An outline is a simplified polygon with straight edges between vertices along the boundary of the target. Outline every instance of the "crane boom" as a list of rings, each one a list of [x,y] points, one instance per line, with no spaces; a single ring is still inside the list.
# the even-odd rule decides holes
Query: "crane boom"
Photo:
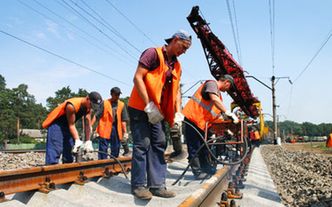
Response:
[[[195,32],[200,40],[212,75],[218,80],[223,75],[227,74],[231,75],[234,79],[235,84],[235,88],[228,91],[229,95],[233,98],[234,102],[250,117],[255,118],[259,115],[259,113],[254,103],[259,102],[257,98],[253,96],[246,80],[242,67],[233,59],[232,55],[225,46],[211,30],[209,26],[205,20],[199,15],[199,8],[200,7],[196,6],[192,8],[190,15],[187,18],[192,28]]]

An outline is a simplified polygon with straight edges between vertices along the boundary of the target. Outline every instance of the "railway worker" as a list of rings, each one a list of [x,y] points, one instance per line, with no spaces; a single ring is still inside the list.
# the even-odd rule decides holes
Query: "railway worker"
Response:
[[[204,142],[200,136],[204,137],[204,133],[207,122],[211,122],[219,117],[222,112],[227,116],[232,118],[235,124],[239,121],[236,115],[228,110],[226,108],[223,103],[222,98],[220,91],[224,92],[228,91],[231,87],[234,87],[234,81],[231,75],[223,75],[218,81],[212,80],[208,80],[198,88],[198,89],[187,103],[183,109],[183,113],[185,117],[185,121],[189,123],[185,128],[185,133],[187,145],[188,153],[188,159],[191,164],[192,171],[196,179],[203,179],[210,175],[215,173],[216,169],[209,164],[208,155],[208,149],[205,147],[200,150],[199,154],[195,157],[196,153],[200,147]]]
[[[181,65],[177,58],[186,52],[191,45],[191,37],[186,31],[180,30],[174,34],[171,38],[165,39],[167,44],[161,47],[146,49],[141,55],[134,77],[134,86],[132,90],[128,105],[128,109],[130,120],[130,125],[133,138],[132,166],[131,175],[132,194],[141,199],[147,200],[151,199],[153,195],[166,198],[174,197],[175,193],[166,189],[165,183],[167,166],[164,158],[164,154],[166,147],[166,140],[164,132],[164,118],[171,126],[175,123],[181,123],[183,118],[180,116],[180,101],[181,97],[180,90]]]
[[[85,97],[79,97],[71,98],[65,101],[54,109],[53,111],[49,113],[45,121],[43,122],[42,127],[47,129],[46,158],[46,165],[57,164],[59,160],[61,153],[62,155],[62,163],[69,163],[73,162],[73,157],[72,152],[77,153],[80,147],[87,151],[93,151],[92,142],[90,141],[91,121],[91,115],[92,111],[97,109],[102,102],[102,96],[97,92],[91,92]],[[84,144],[79,137],[79,133],[74,123],[83,117],[85,118],[84,122],[85,124],[84,128],[86,141]]]
[[[332,133],[330,133],[326,141],[326,147],[328,148],[332,148]]]
[[[98,159],[108,159],[107,153],[109,145],[110,147],[112,156],[117,157],[119,156],[120,148],[120,142],[124,149],[123,155],[125,156],[129,155],[128,139],[127,126],[126,122],[129,121],[127,110],[124,102],[119,99],[121,92],[120,88],[114,86],[110,91],[111,98],[103,101],[103,103],[100,108],[97,115],[96,115],[99,122],[96,130],[98,134],[99,148]]]

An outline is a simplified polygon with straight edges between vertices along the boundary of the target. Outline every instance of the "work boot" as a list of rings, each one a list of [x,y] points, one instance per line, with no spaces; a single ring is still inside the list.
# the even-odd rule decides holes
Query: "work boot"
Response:
[[[165,187],[160,187],[162,188],[150,188],[150,193],[151,191],[152,195],[165,198],[171,198],[176,196],[175,192],[167,190]]]
[[[124,153],[121,155],[125,156],[129,156],[130,152],[128,145],[128,143],[126,142],[122,142],[124,143],[121,143],[124,150]]]
[[[209,177],[209,175],[204,172],[202,172],[200,165],[199,159],[200,158],[196,157],[191,161],[191,168],[194,176],[196,180],[201,180],[205,179]]]
[[[201,168],[202,172],[206,173],[210,175],[214,175],[215,174],[217,170],[216,171],[216,167],[211,165],[209,160],[208,157],[200,157],[199,161],[200,159]]]
[[[148,200],[152,199],[152,194],[148,189],[143,186],[138,186],[140,187],[133,187],[132,190],[132,194],[138,198],[144,200]]]

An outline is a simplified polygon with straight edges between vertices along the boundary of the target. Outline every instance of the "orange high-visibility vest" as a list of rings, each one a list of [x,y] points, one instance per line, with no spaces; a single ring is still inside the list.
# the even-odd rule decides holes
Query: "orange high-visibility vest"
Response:
[[[149,99],[154,102],[165,118],[165,119],[172,127],[174,123],[175,108],[176,100],[179,87],[181,72],[181,66],[179,62],[176,62],[172,71],[172,83],[169,91],[162,93],[166,80],[166,72],[170,69],[165,62],[163,53],[161,47],[156,49],[160,64],[158,68],[148,72],[144,79],[145,84]],[[131,93],[129,100],[128,106],[143,111],[146,105],[140,96],[135,86],[134,86]],[[167,96],[162,99],[165,101],[168,103],[161,103],[161,96]],[[163,106],[160,105],[163,104]]]
[[[71,103],[74,107],[75,111],[76,114],[78,112],[81,106],[81,103],[84,98],[85,97],[79,97],[77,98],[72,98],[67,100],[58,106],[51,112],[49,113],[47,117],[42,124],[43,129],[44,128],[47,128],[57,119],[63,115],[65,115],[65,110],[67,103]]]
[[[326,147],[331,148],[332,148],[332,134],[331,132],[328,138],[326,143]]]
[[[202,94],[202,90],[204,86],[208,81],[205,82],[205,83],[201,85],[195,93],[187,103],[183,109],[182,112],[187,119],[196,124],[197,127],[204,131],[206,126],[206,123],[215,120],[220,115],[221,111],[214,104],[212,100],[207,100],[203,99]],[[218,97],[222,100],[221,96]]]
[[[260,135],[258,131],[257,130],[254,132],[255,138],[255,140],[260,140]]]
[[[110,139],[111,131],[112,133],[113,115],[111,101],[111,99],[109,99],[104,101],[104,109],[102,117],[100,119],[96,130],[99,135],[101,138]],[[118,104],[116,114],[117,112],[117,128],[119,140],[121,141],[123,137],[123,132],[121,115],[125,104],[122,101],[118,100]]]

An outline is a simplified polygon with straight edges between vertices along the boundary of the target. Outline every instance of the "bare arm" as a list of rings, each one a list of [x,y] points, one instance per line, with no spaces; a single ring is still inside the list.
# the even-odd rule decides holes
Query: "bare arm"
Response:
[[[221,100],[217,95],[213,93],[209,93],[209,96],[210,98],[213,102],[216,107],[220,110],[222,111],[220,112],[226,112],[227,109],[226,108]]]
[[[121,122],[122,130],[123,134],[127,132],[126,123],[127,122]]]
[[[69,103],[69,104],[66,105],[66,117],[68,121],[68,124],[69,130],[71,134],[74,139],[75,140],[79,139],[79,135],[75,125],[76,116],[75,113],[75,109],[73,105]]]
[[[177,94],[176,99],[175,112],[181,112],[181,101],[182,103],[181,96],[181,92],[180,87],[179,85]]]
[[[148,72],[148,69],[144,68],[143,66],[139,64],[135,73],[134,78],[134,85],[136,88],[140,97],[142,98],[146,106],[148,104],[150,100],[149,99],[146,87],[144,82],[144,78]]]
[[[85,139],[86,141],[90,140],[91,131],[92,127],[91,114],[91,109],[89,113],[85,115],[85,127],[84,125],[85,133]]]

